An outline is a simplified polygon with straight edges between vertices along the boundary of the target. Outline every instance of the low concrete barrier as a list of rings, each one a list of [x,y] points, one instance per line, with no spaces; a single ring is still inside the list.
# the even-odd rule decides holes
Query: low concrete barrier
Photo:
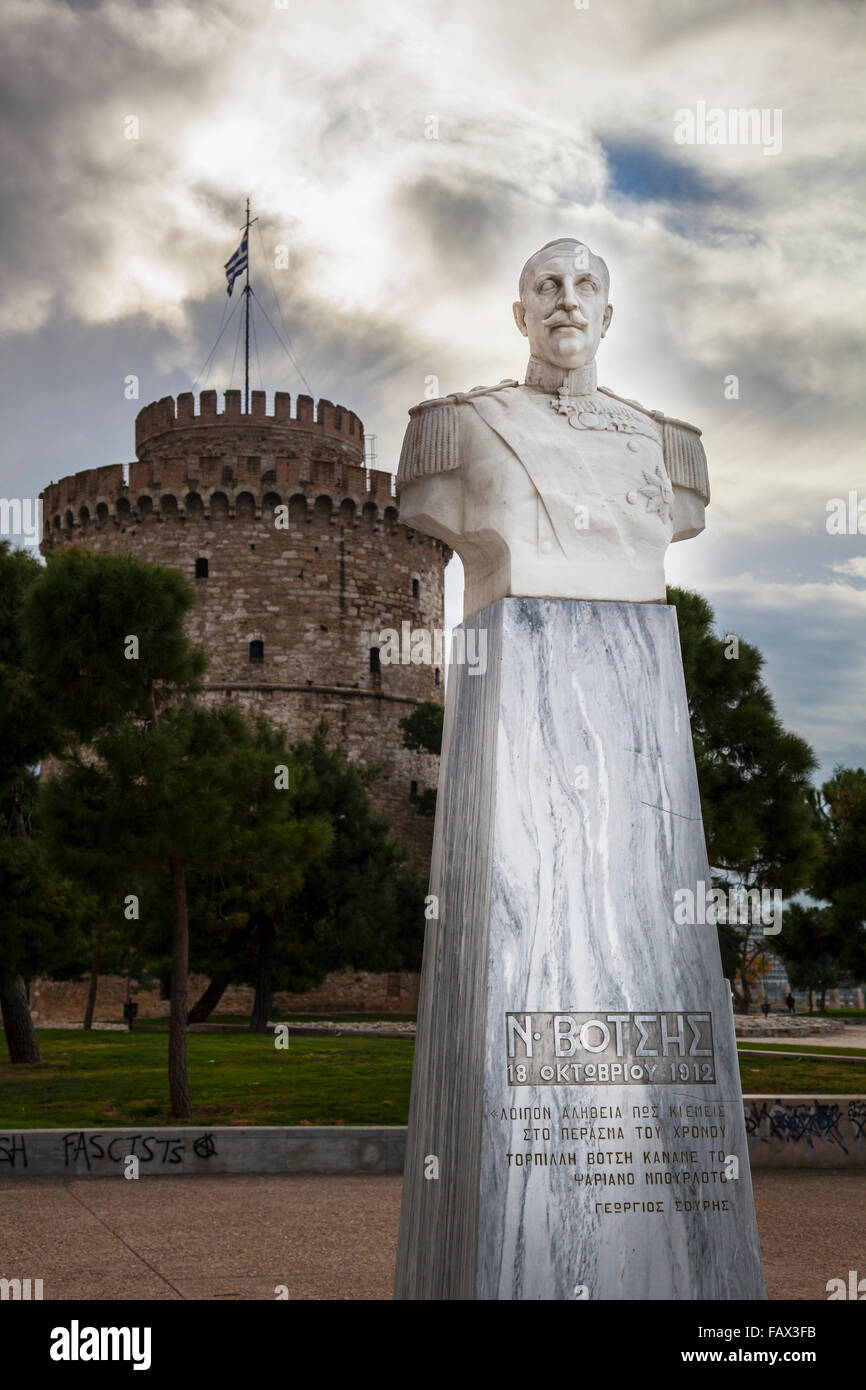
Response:
[[[866,1168],[866,1097],[787,1095],[781,1097],[749,1095],[744,1097],[744,1105],[750,1164],[752,1168]]]
[[[0,1132],[0,1175],[79,1176],[123,1174],[129,1156],[137,1158],[139,1176],[217,1173],[402,1173],[407,1132],[404,1126],[261,1127],[70,1129],[45,1129]],[[751,1168],[866,1168],[866,1098],[845,1096],[748,1096],[743,1097]]]
[[[406,1142],[406,1127],[383,1126],[263,1127],[68,1129],[47,1129],[0,1132],[0,1175],[59,1176],[115,1175],[123,1172],[127,1157],[137,1157],[139,1176],[217,1173],[402,1173]]]

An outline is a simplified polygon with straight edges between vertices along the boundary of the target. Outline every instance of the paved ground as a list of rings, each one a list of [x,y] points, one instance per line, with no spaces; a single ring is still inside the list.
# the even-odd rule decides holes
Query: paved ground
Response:
[[[292,1300],[381,1300],[391,1296],[401,1185],[399,1176],[356,1176],[225,1175],[128,1181],[121,1178],[0,1178],[0,1277],[43,1278],[45,1300],[93,1298],[219,1300],[274,1299],[277,1285],[285,1285]],[[853,1269],[866,1273],[866,1171],[757,1171],[753,1177],[769,1297],[826,1300],[826,1282]]]

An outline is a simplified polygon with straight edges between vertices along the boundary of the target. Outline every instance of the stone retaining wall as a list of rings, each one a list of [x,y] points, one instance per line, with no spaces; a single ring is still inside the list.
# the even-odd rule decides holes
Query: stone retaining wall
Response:
[[[735,1032],[737,1037],[755,1038],[762,1037],[799,1037],[843,1033],[846,1026],[842,1020],[817,1018],[803,1015],[771,1014],[766,1020],[763,1016],[745,1015],[735,1015]]]
[[[329,974],[320,987],[304,994],[276,993],[274,1000],[274,1013],[374,1013],[378,1016],[394,1013],[411,1014],[417,1011],[419,976],[416,972],[394,972],[382,974],[349,970]],[[31,1010],[36,1025],[55,1022],[78,1022],[84,1018],[89,982],[58,982],[40,979],[31,984]],[[123,1006],[126,996],[126,978],[121,976],[100,976],[94,1018],[100,1021],[117,1021],[123,1019]],[[246,986],[229,986],[212,1018],[216,1021],[226,1014],[250,1016],[254,991]],[[135,990],[132,996],[139,1006],[138,1018],[168,1017],[169,1001],[160,999],[158,987],[148,990]],[[188,995],[192,1005],[208,984],[206,976],[191,975]]]
[[[0,1131],[0,1175],[101,1176],[125,1177],[131,1166],[126,1161],[129,1155],[138,1159],[138,1177],[206,1173],[402,1173],[406,1141],[406,1127],[373,1126],[351,1127],[340,1126],[172,1128],[139,1128]]]
[[[56,1129],[0,1131],[0,1175],[92,1176],[125,1176],[126,1157],[138,1158],[138,1177],[195,1173],[402,1173],[407,1130],[401,1126],[213,1127],[141,1128],[137,1129]],[[743,1097],[751,1167],[756,1168],[866,1168],[866,1098],[846,1096],[749,1096]]]

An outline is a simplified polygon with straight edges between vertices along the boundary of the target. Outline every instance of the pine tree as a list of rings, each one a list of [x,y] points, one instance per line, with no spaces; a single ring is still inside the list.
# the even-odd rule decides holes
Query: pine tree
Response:
[[[810,894],[827,902],[840,939],[839,958],[841,973],[850,981],[858,983],[866,979],[866,770],[837,766],[815,799],[820,819],[822,854],[810,884]]]
[[[710,605],[698,594],[670,587],[667,599],[676,606],[704,827],[713,880],[721,888],[778,890],[786,898],[807,885],[821,849],[810,780],[816,765],[815,756],[805,740],[784,730],[762,677],[763,657],[756,647],[743,640],[717,636],[713,630],[714,616]],[[767,946],[759,923],[749,923],[739,933],[738,967],[740,1004],[748,1010],[754,973]],[[722,949],[731,960],[731,929],[720,933]]]
[[[297,741],[285,752],[293,791],[292,813],[298,820],[329,827],[326,850],[306,864],[300,883],[290,892],[277,846],[258,864],[243,856],[198,885],[193,896],[193,943],[196,962],[218,985],[194,1007],[197,1019],[219,1000],[222,989],[230,982],[247,983],[256,989],[251,1028],[264,1028],[275,988],[302,993],[320,983],[328,972],[348,967],[376,971],[417,969],[420,964],[425,884],[391,834],[387,819],[373,809],[370,796],[377,769],[360,767],[329,745],[327,725],[320,723],[310,739]]]
[[[64,771],[46,787],[49,820],[82,826],[75,798],[80,797],[89,822],[82,844],[104,853],[110,879],[122,857],[137,867],[162,865],[170,876],[173,926],[169,1077],[173,1112],[180,1117],[190,1114],[185,1047],[188,934],[185,876],[189,856],[218,848],[219,835],[230,815],[220,754],[230,733],[223,722],[189,708],[189,697],[196,691],[207,660],[189,645],[183,621],[196,600],[192,588],[176,572],[126,557],[96,555],[75,547],[55,554],[27,593],[23,608],[25,648],[36,694],[49,707],[69,742],[63,757]],[[203,797],[209,806],[207,819],[198,814]]]
[[[56,938],[59,926],[55,905],[64,890],[41,846],[32,842],[32,816],[35,787],[34,767],[56,745],[57,735],[50,708],[36,692],[33,671],[27,660],[23,633],[22,614],[29,590],[41,579],[42,567],[29,552],[12,549],[8,542],[0,542],[0,812],[2,816],[0,853],[3,893],[0,908],[0,1007],[10,1059],[14,1063],[39,1063],[40,1048],[29,1008],[27,978],[55,963],[60,945]]]

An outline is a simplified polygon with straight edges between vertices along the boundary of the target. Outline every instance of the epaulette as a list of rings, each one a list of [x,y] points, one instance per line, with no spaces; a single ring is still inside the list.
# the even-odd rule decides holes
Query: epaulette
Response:
[[[477,396],[519,385],[516,380],[506,380],[493,387],[478,387],[466,393],[454,393],[442,398],[425,400],[409,410],[410,421],[403,442],[397,476],[398,487],[422,476],[429,476],[456,469],[459,463],[458,444],[459,440],[458,405]]]
[[[661,411],[648,409],[636,401],[622,397],[608,388],[599,386],[598,390],[609,397],[627,404],[656,421],[662,427],[662,442],[665,467],[672,484],[697,491],[705,506],[710,502],[710,492],[706,455],[701,440],[701,430],[687,422],[666,415]]]
[[[459,402],[465,401],[477,396],[491,394],[505,389],[518,387],[519,383],[516,379],[504,379],[497,384],[489,387],[481,386],[473,388],[468,392],[451,394],[447,399]]]

